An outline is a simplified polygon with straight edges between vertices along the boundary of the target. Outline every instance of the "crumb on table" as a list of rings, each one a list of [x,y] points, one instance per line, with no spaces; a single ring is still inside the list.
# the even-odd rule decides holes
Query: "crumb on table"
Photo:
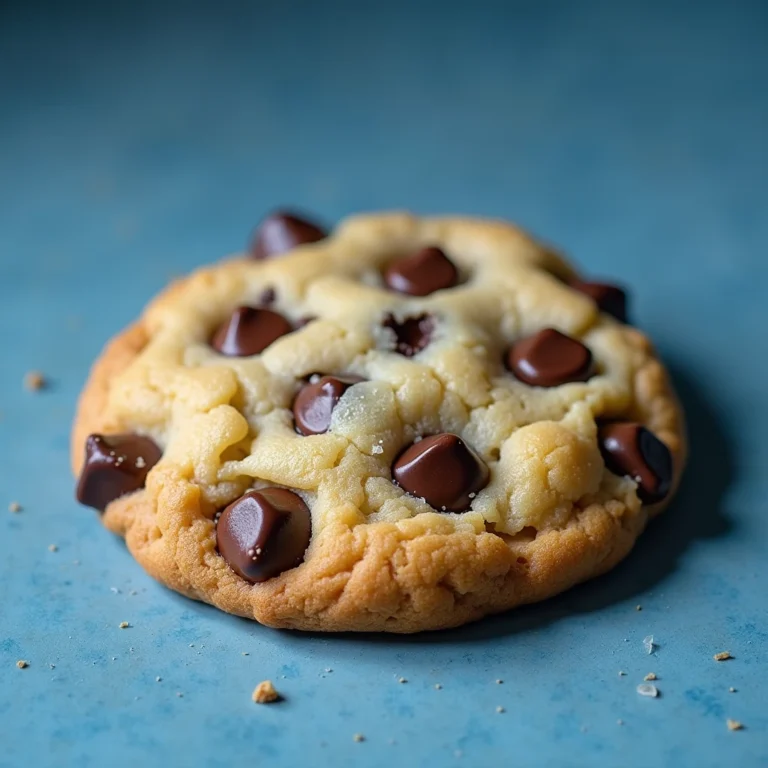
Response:
[[[726,721],[727,727],[730,731],[744,730],[744,725],[739,721],[728,718]]]
[[[54,544],[50,544],[48,547],[49,551],[52,552],[57,552],[58,550],[58,545]]]
[[[16,662],[16,666],[20,669],[24,669],[28,667],[29,667],[29,662],[25,660],[19,660]]]
[[[270,680],[264,680],[257,685],[252,694],[252,700],[256,703],[262,704],[274,702],[279,700],[280,696]]]
[[[728,651],[724,651],[718,653],[713,656],[713,659],[719,662],[735,658]]]
[[[357,742],[361,742],[365,741],[365,737],[363,734],[359,733],[355,733],[353,736],[353,741]]]
[[[645,675],[644,680],[645,681],[654,681],[658,679],[656,674],[652,672]]]
[[[44,388],[47,384],[45,376],[39,371],[33,371],[26,372],[24,379],[24,384],[25,388],[31,391],[36,391]]]
[[[8,508],[9,512],[16,513],[22,511],[22,507],[17,501],[13,501],[9,504]]]
[[[130,626],[129,622],[125,621],[123,621],[118,625],[120,629],[125,629],[130,627]]]
[[[653,653],[656,647],[654,640],[654,635],[647,635],[643,640],[643,645],[646,651],[649,655]]]

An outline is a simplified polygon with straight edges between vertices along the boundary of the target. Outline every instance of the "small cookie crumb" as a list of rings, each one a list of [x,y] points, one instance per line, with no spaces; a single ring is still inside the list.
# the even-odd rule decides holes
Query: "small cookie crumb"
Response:
[[[497,706],[496,708],[496,712],[499,713],[503,713],[505,712],[505,708],[502,706]]]
[[[442,689],[442,685],[438,683],[434,685],[434,687],[436,690],[440,690]]]
[[[734,720],[730,718],[726,720],[727,728],[731,731],[735,731],[744,729],[744,725],[739,721]]]
[[[653,684],[644,684],[637,685],[637,693],[642,696],[650,697],[654,697],[654,698],[659,696],[659,691]]]
[[[497,684],[503,684],[503,680],[499,679],[498,679],[494,682]]]
[[[57,552],[58,550],[58,545],[54,544],[50,544],[47,549],[51,552]]]
[[[123,621],[117,626],[121,629],[125,629],[130,627],[131,626],[128,621]]]
[[[642,611],[642,605],[638,605],[640,604],[636,605],[635,610],[639,612],[640,611]]]
[[[643,645],[645,649],[649,655],[653,653],[655,646],[654,639],[654,635],[647,635],[643,640]]]
[[[406,678],[402,677],[398,679],[398,682],[402,684],[407,683],[408,681]]]
[[[270,680],[264,680],[257,685],[252,694],[252,700],[256,703],[262,704],[274,702],[280,698],[280,694],[276,690]]]
[[[729,687],[729,692],[733,693],[737,692],[737,689],[734,687]]]
[[[658,679],[656,674],[654,673],[649,673],[643,678],[645,682],[646,681],[654,681]]]
[[[359,733],[355,733],[353,736],[353,741],[357,742],[361,742],[365,741],[365,737],[363,734]]]
[[[618,672],[618,676],[626,676],[627,673],[625,671],[621,670]]]
[[[719,662],[735,658],[727,651],[716,653],[713,657],[714,660]]]
[[[155,682],[160,682],[162,681],[162,677],[160,676],[156,676],[155,680],[157,681]]]
[[[24,384],[25,388],[31,391],[37,391],[43,389],[47,383],[44,375],[39,371],[28,371],[24,377]]]
[[[29,662],[25,660],[19,660],[16,662],[16,666],[20,669],[24,669],[28,667],[29,667]]]
[[[13,501],[9,504],[8,508],[9,512],[13,513],[17,513],[22,511],[22,507],[18,502],[14,501]]]

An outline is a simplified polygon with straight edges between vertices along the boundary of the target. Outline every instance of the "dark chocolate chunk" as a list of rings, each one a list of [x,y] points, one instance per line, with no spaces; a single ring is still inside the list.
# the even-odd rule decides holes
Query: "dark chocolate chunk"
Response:
[[[426,296],[436,291],[454,286],[458,280],[458,271],[456,267],[439,247],[426,247],[413,254],[399,259],[390,265],[384,273],[384,281],[389,288],[400,293],[416,296]]]
[[[314,223],[289,212],[281,211],[274,213],[262,221],[254,236],[251,248],[251,254],[253,258],[261,260],[276,256],[289,251],[300,245],[315,242],[325,238],[327,234],[321,227]]]
[[[259,298],[259,305],[263,307],[268,306],[274,303],[276,299],[276,293],[275,288],[269,287],[263,290]]]
[[[78,502],[103,512],[111,501],[144,487],[147,474],[161,457],[162,451],[152,439],[134,434],[124,434],[108,435],[93,434],[87,437],[85,447],[85,461],[79,479],[76,494]]]
[[[428,314],[422,314],[417,316],[405,318],[401,323],[392,314],[388,314],[383,321],[383,326],[392,330],[396,337],[395,352],[410,358],[422,350],[430,343],[434,329],[434,318]]]
[[[249,492],[225,508],[218,520],[216,530],[218,551],[236,574],[252,583],[263,582],[299,565],[310,542],[311,530],[311,518],[309,509],[298,495],[286,489],[278,488],[266,488],[261,490]]]
[[[547,328],[527,338],[517,342],[509,349],[506,358],[506,365],[518,379],[531,386],[552,387],[571,382],[579,382],[587,380],[595,373],[591,351],[580,342],[552,328]]]
[[[294,399],[293,408],[296,430],[303,435],[315,435],[327,432],[330,427],[332,413],[342,395],[350,386],[365,380],[361,377],[355,376],[335,376],[327,375],[312,383],[305,384]]]
[[[600,426],[598,434],[599,445],[607,468],[616,475],[632,477],[638,484],[638,495],[644,504],[652,504],[663,500],[668,494],[671,488],[673,477],[673,463],[670,451],[654,434],[639,423],[631,422],[609,422]]]
[[[482,459],[455,434],[444,433],[424,438],[408,447],[394,462],[392,470],[393,478],[401,487],[414,496],[420,497],[437,510],[459,512],[469,509],[473,496],[486,486],[490,477],[489,469]]]
[[[583,281],[579,279],[575,279],[568,282],[571,287],[591,298],[597,305],[600,310],[611,315],[623,323],[627,323],[627,294],[623,289],[615,285],[606,283]]]
[[[280,337],[291,332],[293,328],[287,319],[280,314],[269,309],[241,306],[217,329],[211,340],[211,346],[223,355],[240,357],[258,354]]]

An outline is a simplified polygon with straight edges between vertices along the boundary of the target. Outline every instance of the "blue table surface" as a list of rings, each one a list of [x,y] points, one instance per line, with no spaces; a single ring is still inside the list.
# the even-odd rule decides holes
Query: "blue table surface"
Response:
[[[411,766],[671,766],[768,765],[768,615],[767,584],[768,332],[768,6],[763,3],[429,3],[370,3],[3,3],[0,16],[0,766],[256,765]],[[632,286],[633,315],[669,363],[689,417],[692,460],[679,498],[615,572],[547,602],[454,631],[409,637],[312,635],[272,630],[182,598],[155,584],[95,517],[73,501],[67,437],[78,392],[101,345],[134,317],[168,279],[240,248],[263,211],[288,202],[332,222],[353,211],[385,207],[510,217],[562,247],[591,274],[613,276]],[[251,703],[251,690],[263,678],[273,679],[286,701],[268,708]],[[35,394],[21,386],[24,373],[35,368],[50,377],[50,388]],[[657,674],[660,699],[642,698],[635,689],[649,671]],[[649,657],[641,640],[652,633],[658,646]],[[736,658],[717,664],[712,655],[725,649]],[[744,731],[728,731],[726,718],[743,721]]]

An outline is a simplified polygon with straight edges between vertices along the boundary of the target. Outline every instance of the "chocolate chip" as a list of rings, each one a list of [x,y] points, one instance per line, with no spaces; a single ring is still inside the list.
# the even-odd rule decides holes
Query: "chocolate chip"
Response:
[[[384,281],[389,288],[400,293],[417,296],[425,296],[439,290],[449,288],[457,284],[458,278],[458,270],[439,247],[426,247],[413,254],[397,260],[388,267],[384,275]]]
[[[291,332],[293,328],[287,319],[280,314],[269,309],[241,306],[217,329],[211,340],[211,346],[223,355],[240,357],[258,354],[280,337]]]
[[[657,503],[667,496],[671,488],[673,476],[673,464],[670,450],[653,433],[640,424],[633,422],[610,422],[600,426],[598,434],[599,445],[606,465],[611,472],[618,475],[632,477],[638,484],[638,496],[646,504]]]
[[[276,256],[289,251],[300,245],[315,242],[325,238],[327,234],[319,225],[286,211],[278,211],[263,220],[255,234],[251,247],[251,254],[253,258],[261,260]]]
[[[393,478],[400,486],[414,496],[424,498],[433,508],[444,511],[462,512],[468,509],[475,494],[486,486],[490,476],[489,469],[482,459],[455,434],[445,433],[424,438],[412,444],[397,458],[392,469]]]
[[[506,360],[507,366],[518,379],[531,386],[550,387],[558,386],[564,383],[586,381],[593,375],[594,369],[592,355],[588,348],[578,341],[552,328],[548,328],[514,344],[507,353]]]
[[[276,292],[274,288],[268,286],[261,294],[259,298],[259,302],[260,306],[268,306],[274,303],[276,299]]]
[[[249,492],[228,506],[219,517],[216,530],[218,551],[236,574],[252,583],[263,582],[301,563],[310,541],[311,531],[311,518],[309,509],[298,495],[286,489],[278,488],[266,488],[261,490]]]
[[[383,321],[383,326],[392,330],[396,336],[395,352],[410,358],[421,351],[430,343],[434,329],[434,318],[428,314],[424,314],[404,319],[401,323],[392,314],[388,314]]]
[[[615,285],[606,283],[583,281],[579,279],[575,279],[568,282],[571,287],[591,298],[597,305],[600,310],[611,315],[623,323],[627,323],[627,294],[623,289]]]
[[[326,433],[330,427],[332,413],[342,395],[350,386],[365,380],[361,377],[355,376],[333,376],[327,375],[314,382],[309,383],[302,387],[294,400],[293,408],[296,430],[305,436]]]
[[[107,435],[93,434],[87,437],[85,448],[85,462],[79,478],[76,494],[78,502],[104,512],[108,504],[115,499],[144,487],[147,474],[161,457],[162,451],[151,438],[133,434]]]

